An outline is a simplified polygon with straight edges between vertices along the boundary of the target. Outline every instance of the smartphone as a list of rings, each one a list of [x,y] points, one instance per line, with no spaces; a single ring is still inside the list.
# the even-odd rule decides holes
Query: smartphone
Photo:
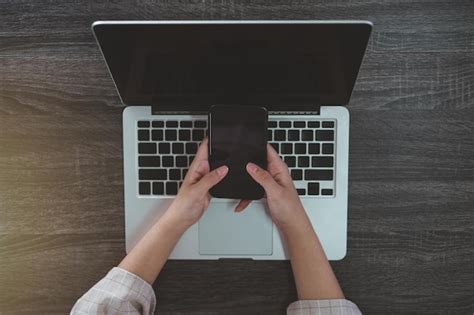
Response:
[[[218,184],[211,188],[210,193],[213,197],[223,198],[257,200],[264,196],[264,191],[263,187],[253,180],[246,170],[246,166],[249,161],[265,169],[267,165],[267,136],[268,114],[267,110],[263,107],[253,106],[225,106],[217,105],[212,107],[209,112],[209,159],[210,169],[212,170],[224,165],[228,166],[229,170],[226,176]]]

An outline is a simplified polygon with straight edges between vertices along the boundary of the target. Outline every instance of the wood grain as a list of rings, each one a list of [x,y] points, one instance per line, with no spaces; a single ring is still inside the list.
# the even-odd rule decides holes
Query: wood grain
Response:
[[[121,104],[90,31],[90,23],[100,19],[136,20],[151,19],[370,19],[375,27],[349,107],[351,111],[349,193],[348,253],[344,260],[332,263],[347,297],[355,301],[366,314],[474,314],[474,70],[474,2],[468,0],[450,1],[433,0],[281,1],[260,0],[198,1],[190,0],[168,1],[20,1],[0,1],[0,314],[66,314],[78,298],[124,256],[124,247]],[[290,265],[286,262],[259,262],[244,260],[220,261],[169,261],[154,286],[158,297],[158,313],[167,314],[203,313],[268,314],[284,313],[287,306],[296,296]]]

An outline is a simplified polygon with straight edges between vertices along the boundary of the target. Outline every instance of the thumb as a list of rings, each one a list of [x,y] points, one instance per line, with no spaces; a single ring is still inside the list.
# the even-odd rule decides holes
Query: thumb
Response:
[[[202,192],[207,192],[211,188],[223,179],[228,172],[228,167],[224,165],[208,173],[198,181],[197,185]]]
[[[276,191],[279,187],[279,185],[267,171],[261,168],[255,164],[253,163],[248,163],[246,167],[247,171],[253,179],[263,187],[267,194],[271,194]]]

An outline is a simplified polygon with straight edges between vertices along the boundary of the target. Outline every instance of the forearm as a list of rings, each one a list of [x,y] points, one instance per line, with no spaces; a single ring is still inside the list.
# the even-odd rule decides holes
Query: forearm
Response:
[[[299,223],[285,228],[282,232],[289,252],[299,300],[334,299],[344,298],[343,293],[322,248],[321,244],[308,218],[303,210],[298,219]]]
[[[152,284],[160,272],[177,242],[188,227],[176,220],[168,209],[160,219],[145,235],[132,250],[122,261],[119,265],[119,267],[137,275],[149,283]]]

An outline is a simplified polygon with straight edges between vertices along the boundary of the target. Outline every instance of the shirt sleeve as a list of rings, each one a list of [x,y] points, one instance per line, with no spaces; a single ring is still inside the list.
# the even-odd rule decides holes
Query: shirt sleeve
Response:
[[[332,300],[301,300],[291,303],[287,309],[287,315],[360,315],[361,313],[359,309],[355,304],[350,301],[343,299],[334,299]]]
[[[153,314],[156,304],[156,298],[153,289],[150,284],[134,274],[115,266],[108,274],[83,295],[75,304],[71,310],[71,314],[111,314],[116,313],[139,314]]]

